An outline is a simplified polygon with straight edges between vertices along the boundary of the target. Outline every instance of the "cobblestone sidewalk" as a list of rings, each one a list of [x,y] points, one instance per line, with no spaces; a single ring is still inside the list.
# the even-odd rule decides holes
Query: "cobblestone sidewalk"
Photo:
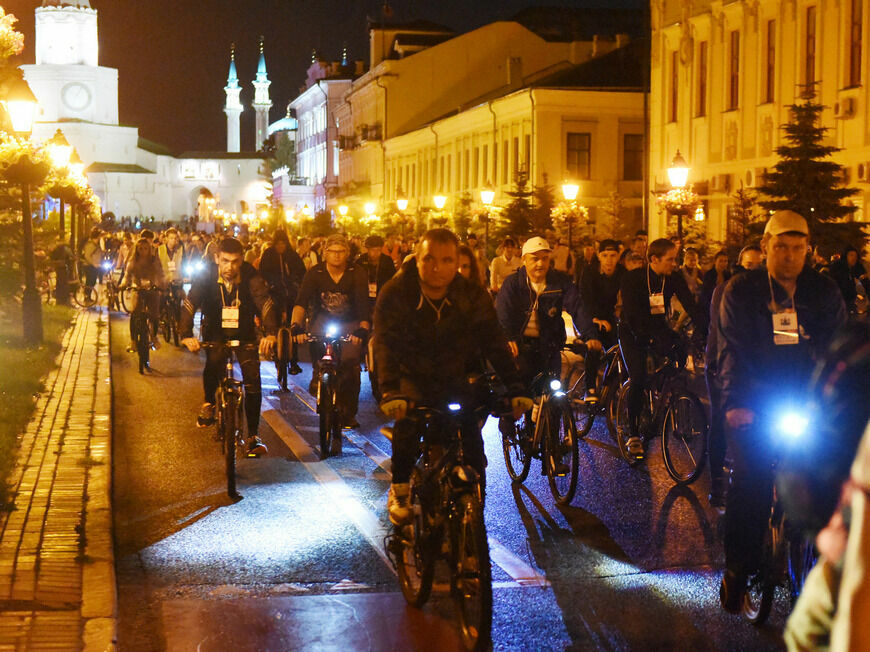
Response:
[[[111,650],[115,648],[116,598],[111,523],[111,391],[108,314],[102,308],[79,312],[65,339],[59,368],[48,377],[34,415],[20,439],[17,465],[10,479],[16,493],[14,510],[0,517],[0,650]]]

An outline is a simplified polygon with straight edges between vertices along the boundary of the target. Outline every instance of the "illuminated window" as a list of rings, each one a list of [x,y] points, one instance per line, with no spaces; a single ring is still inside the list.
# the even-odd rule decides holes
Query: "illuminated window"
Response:
[[[678,70],[678,52],[674,50],[671,54],[670,102],[669,107],[669,122],[676,122],[678,117]]]
[[[775,55],[776,25],[776,20],[769,20],[767,23],[766,46],[765,94],[765,102],[770,103],[774,102],[775,88],[775,69],[776,59]]]
[[[807,87],[806,92],[810,92],[810,87],[816,82],[815,73],[816,45],[816,6],[809,6],[806,11],[805,55],[805,59],[804,82]]]
[[[730,54],[729,77],[728,109],[731,110],[738,108],[739,102],[739,80],[740,68],[739,64],[740,46],[740,35],[738,30],[733,30],[730,36]]]
[[[863,5],[866,0],[851,0],[850,24],[849,35],[850,40],[849,61],[849,73],[848,86],[857,86],[861,84],[862,31],[863,9]]]
[[[706,115],[707,109],[706,101],[707,95],[707,42],[702,40],[699,44],[698,57],[698,84],[697,93],[698,91],[696,116],[701,117]]]

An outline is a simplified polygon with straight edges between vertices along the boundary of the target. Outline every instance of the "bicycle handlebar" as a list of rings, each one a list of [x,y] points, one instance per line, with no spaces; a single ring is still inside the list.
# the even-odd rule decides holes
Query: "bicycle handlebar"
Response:
[[[198,342],[201,349],[215,349],[224,348],[250,350],[259,350],[259,346],[257,343],[247,342],[242,342],[238,340],[228,340],[224,342],[202,341]]]

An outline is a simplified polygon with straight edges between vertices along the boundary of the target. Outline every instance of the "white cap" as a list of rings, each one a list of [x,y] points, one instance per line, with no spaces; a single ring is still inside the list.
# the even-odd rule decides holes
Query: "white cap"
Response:
[[[764,233],[768,233],[775,236],[787,233],[798,233],[809,236],[809,230],[807,222],[800,214],[790,210],[780,210],[773,213],[765,227]]]
[[[551,251],[551,248],[547,240],[541,237],[537,236],[529,239],[525,242],[522,248],[521,255],[532,254],[541,251]]]

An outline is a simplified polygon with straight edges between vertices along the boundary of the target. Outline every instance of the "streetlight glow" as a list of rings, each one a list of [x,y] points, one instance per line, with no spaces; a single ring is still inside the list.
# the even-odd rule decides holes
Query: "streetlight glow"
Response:
[[[575,201],[578,195],[580,188],[579,184],[567,181],[562,184],[562,190],[563,196],[566,201]]]
[[[365,213],[369,216],[373,215],[375,212],[377,207],[374,202],[366,202],[364,205],[364,209]]]
[[[348,214],[349,208],[346,204],[342,204],[338,206],[338,211],[341,216],[344,217]]]
[[[397,206],[400,211],[405,211],[407,208],[409,203],[408,199],[404,197],[401,197],[397,199]]]
[[[495,191],[488,183],[487,186],[480,191],[481,201],[487,207],[491,206],[494,200]]]
[[[11,84],[7,97],[2,100],[2,104],[8,115],[14,132],[20,134],[30,136],[38,106],[36,98],[26,81],[22,77]]]
[[[688,164],[678,149],[671,165],[667,172],[670,183],[673,188],[683,188],[687,185],[689,170]]]
[[[447,198],[444,194],[436,194],[433,198],[433,202],[437,210],[442,210],[446,204]]]
[[[69,165],[73,149],[61,130],[58,128],[53,137],[47,141],[48,149],[52,161],[56,167],[63,168]]]

